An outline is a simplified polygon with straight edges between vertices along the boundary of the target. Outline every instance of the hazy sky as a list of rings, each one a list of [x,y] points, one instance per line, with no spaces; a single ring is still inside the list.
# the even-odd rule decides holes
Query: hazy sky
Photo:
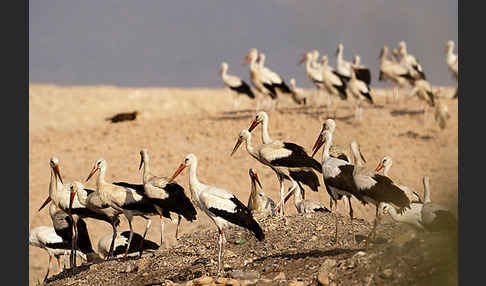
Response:
[[[355,54],[361,55],[361,62],[372,69],[373,86],[383,86],[377,82],[379,64],[378,57],[380,48],[385,44],[395,48],[400,40],[406,40],[408,51],[419,59],[430,82],[434,85],[456,85],[447,68],[444,51],[446,42],[451,39],[456,42],[456,54],[458,35],[458,2],[450,0],[366,0],[360,1],[326,0],[251,0],[239,1],[219,0],[170,1],[156,0],[51,0],[35,1],[29,0],[29,74],[30,82],[85,85],[102,84],[129,86],[216,87],[223,87],[218,71],[221,61],[228,61],[229,67],[228,72],[249,81],[249,69],[240,65],[249,49],[254,47],[266,53],[266,65],[279,74],[287,81],[294,76],[298,86],[309,88],[313,86],[307,78],[304,65],[298,66],[297,62],[306,51],[317,48],[321,54],[329,54],[330,64],[335,65],[335,51],[338,43],[342,42],[344,46],[344,58],[350,61]]]

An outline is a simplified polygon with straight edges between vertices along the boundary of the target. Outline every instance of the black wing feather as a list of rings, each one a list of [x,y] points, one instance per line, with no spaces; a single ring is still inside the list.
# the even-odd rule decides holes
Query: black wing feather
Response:
[[[230,87],[230,89],[240,94],[246,94],[249,98],[254,99],[255,97],[255,96],[249,85],[244,81],[242,80],[240,85],[235,87]]]

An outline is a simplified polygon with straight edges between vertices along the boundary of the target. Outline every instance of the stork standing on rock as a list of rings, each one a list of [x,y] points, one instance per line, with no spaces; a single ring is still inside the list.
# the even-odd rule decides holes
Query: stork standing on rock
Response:
[[[183,162],[174,173],[169,182],[170,183],[187,167],[189,167],[189,186],[192,196],[197,202],[197,204],[201,209],[214,223],[218,229],[219,235],[218,272],[221,273],[223,247],[226,240],[223,229],[231,225],[236,225],[244,228],[252,232],[260,242],[265,238],[263,231],[259,225],[254,219],[249,209],[232,193],[224,189],[204,184],[199,181],[196,174],[198,161],[196,156],[191,153],[186,156]]]

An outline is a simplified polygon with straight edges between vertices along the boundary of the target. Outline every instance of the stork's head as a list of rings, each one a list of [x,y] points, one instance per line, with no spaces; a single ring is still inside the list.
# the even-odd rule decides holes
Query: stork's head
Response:
[[[390,156],[384,156],[375,170],[377,172],[379,172],[381,169],[386,168],[384,169],[389,168],[391,167],[393,162],[392,161],[392,157]]]
[[[453,50],[454,48],[454,42],[455,41],[449,40],[446,45],[445,53],[446,51],[446,53]]]
[[[323,55],[321,58],[321,64],[324,66],[326,66],[328,62],[328,58],[327,55]]]
[[[97,171],[102,170],[104,171],[106,168],[107,164],[106,160],[102,159],[98,159],[95,163],[92,169],[92,170],[86,180],[87,182]]]
[[[74,198],[78,191],[84,188],[84,185],[81,183],[76,181],[69,184],[70,195],[69,212],[71,212],[72,206],[74,199]]]
[[[222,62],[220,68],[220,74],[222,74],[226,72],[228,68],[228,64],[226,62]]]
[[[405,54],[407,52],[406,45],[405,41],[401,41],[400,40],[398,49],[400,53],[401,54]]]
[[[307,61],[308,60],[312,59],[312,54],[311,52],[307,52],[300,60],[298,64],[301,64]]]
[[[387,57],[388,51],[388,46],[384,45],[382,49],[380,51],[379,57],[380,59],[385,58]]]
[[[268,116],[266,112],[265,111],[261,111],[257,113],[254,120],[252,121],[251,125],[248,130],[250,132],[252,132],[254,128],[255,128],[266,119],[268,119]]]
[[[295,88],[296,85],[295,78],[291,78],[289,81],[289,84],[293,87]]]
[[[360,64],[360,57],[359,55],[355,55],[353,62],[353,63],[355,66],[359,66]]]
[[[339,43],[337,47],[336,54],[337,55],[342,52],[343,48],[343,47],[342,43]]]
[[[49,163],[50,166],[54,172],[56,177],[57,176],[60,180],[62,184],[63,182],[60,172],[59,163],[59,159],[56,157],[54,156],[50,158]]]
[[[231,156],[236,152],[238,148],[241,144],[243,142],[247,141],[251,136],[250,132],[248,130],[244,129],[242,130],[241,130],[238,136],[237,142],[236,143],[230,156]]]
[[[190,166],[194,164],[197,164],[197,156],[192,153],[189,154],[185,156],[187,157],[184,158],[184,162],[179,165],[178,169],[177,169],[169,180],[168,183],[172,183],[179,174],[188,166]]]
[[[254,185],[256,181],[260,187],[261,189],[262,187],[262,186],[260,182],[257,174],[255,170],[251,168],[249,170],[249,174],[252,182]]]
[[[313,157],[324,143],[329,142],[332,140],[332,132],[333,134],[335,128],[335,124],[334,120],[330,119],[326,120],[322,125],[322,127],[319,135],[315,142],[315,143],[312,149],[312,157]]]
[[[249,63],[254,60],[256,60],[258,56],[258,52],[256,48],[251,48],[248,53],[248,54],[245,58],[243,65],[245,65]]]

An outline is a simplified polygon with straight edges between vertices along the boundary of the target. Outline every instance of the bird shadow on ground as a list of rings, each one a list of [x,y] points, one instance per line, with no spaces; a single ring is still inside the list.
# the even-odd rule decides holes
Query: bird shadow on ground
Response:
[[[262,262],[267,259],[271,258],[275,258],[292,259],[292,260],[305,258],[310,257],[318,257],[316,258],[324,257],[335,256],[343,254],[353,254],[359,251],[363,251],[365,249],[349,249],[336,248],[328,250],[311,250],[307,252],[294,253],[284,252],[263,257],[257,259],[253,261],[258,262]]]
[[[222,114],[229,115],[235,115],[241,113],[252,113],[256,110],[250,109],[241,109],[241,110],[225,111],[222,112]]]
[[[398,110],[400,109],[397,109],[390,111],[390,114],[395,117],[397,116],[410,115],[417,115],[424,114],[424,111],[422,110],[410,110],[404,109]]]
[[[219,121],[226,120],[239,120],[253,118],[253,115],[241,115],[239,116],[228,116],[212,117],[208,118],[211,120],[215,120]]]
[[[398,137],[406,137],[414,139],[430,140],[434,138],[433,137],[429,135],[421,135],[413,131],[409,131],[411,130],[408,131],[403,133],[398,134]]]

